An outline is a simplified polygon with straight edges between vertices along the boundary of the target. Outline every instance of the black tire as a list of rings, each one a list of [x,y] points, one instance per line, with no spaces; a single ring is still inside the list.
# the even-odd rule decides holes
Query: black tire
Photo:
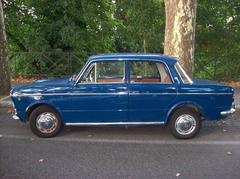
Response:
[[[33,110],[30,115],[29,118],[30,127],[33,133],[39,137],[44,138],[48,138],[56,136],[60,131],[62,128],[62,122],[60,116],[56,111],[49,107],[45,105],[42,105]],[[38,125],[39,127],[39,123],[37,124],[37,120],[39,121],[40,115],[44,115],[48,114],[53,117],[55,124],[52,130],[47,132],[43,132],[36,126]]]
[[[200,116],[198,112],[190,108],[181,108],[177,110],[171,115],[169,124],[168,125],[169,128],[174,137],[178,138],[179,139],[189,139],[194,137],[199,131],[201,127],[201,120]],[[186,130],[182,132],[178,132],[181,131],[179,126],[178,128],[176,122],[180,120],[181,120],[181,116],[183,119],[183,116],[188,117],[192,120],[195,125],[191,125],[196,127],[190,127],[189,132],[188,134],[186,131],[188,130]],[[187,133],[186,134],[182,134],[185,132]],[[184,125],[183,123],[182,125]],[[179,122],[178,123],[179,125]]]

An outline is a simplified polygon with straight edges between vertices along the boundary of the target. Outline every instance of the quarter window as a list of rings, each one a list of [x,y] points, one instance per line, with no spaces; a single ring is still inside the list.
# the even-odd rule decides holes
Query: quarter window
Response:
[[[138,61],[137,61],[134,61],[130,62],[130,82],[133,83],[172,83],[171,79],[167,70],[164,64],[159,62]]]
[[[104,61],[100,62],[95,62],[90,65],[83,75],[81,82],[82,83],[120,83],[124,81],[124,62],[122,61]]]
[[[177,62],[175,66],[176,69],[179,75],[183,82],[184,83],[192,83],[192,80],[191,79],[184,70],[178,62]]]

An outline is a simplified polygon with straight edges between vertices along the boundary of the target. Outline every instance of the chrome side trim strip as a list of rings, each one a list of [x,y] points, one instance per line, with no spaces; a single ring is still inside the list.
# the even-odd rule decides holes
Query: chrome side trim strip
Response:
[[[184,94],[191,95],[227,95],[225,94],[230,95],[233,93],[178,93],[178,95],[186,95]]]
[[[150,95],[148,96],[161,95],[177,95],[177,93],[129,93],[130,96],[141,95],[147,96]]]
[[[136,93],[132,92],[132,94],[130,91],[129,95],[224,95],[228,94],[229,95],[233,93]]]
[[[128,95],[128,92],[119,92],[117,93],[47,93],[43,94],[45,93],[39,94],[40,93],[24,94],[25,93],[21,94],[16,94],[14,95],[13,93],[13,96],[18,96],[16,97],[21,96],[74,96],[89,95],[95,96],[104,95],[109,95],[107,96],[116,95]]]
[[[110,122],[94,123],[89,123],[85,122],[87,123],[65,123],[65,125],[70,126],[99,126],[104,125],[102,126],[107,125],[148,125],[159,124],[163,124],[166,122]]]
[[[105,95],[109,96],[116,95],[128,95],[128,92],[118,92],[116,93],[32,93],[26,94],[28,93],[18,94],[13,94],[12,96],[16,97],[27,96],[78,96],[85,95],[98,96]],[[230,95],[233,93],[146,93],[130,92],[129,95]]]

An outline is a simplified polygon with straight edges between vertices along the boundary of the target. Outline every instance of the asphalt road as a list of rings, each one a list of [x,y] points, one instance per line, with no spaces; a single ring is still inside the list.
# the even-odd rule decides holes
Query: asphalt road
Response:
[[[31,132],[28,125],[12,119],[5,109],[0,109],[0,178],[85,178],[112,178],[144,178],[142,179],[151,178],[188,178],[195,179],[199,178],[224,179],[240,179],[240,111],[223,121],[215,122],[205,122],[200,133],[194,139],[188,140],[178,140],[171,136],[166,127],[131,127],[127,128],[107,127],[92,128],[86,127],[66,127],[59,136],[49,139],[41,139],[34,136]]]

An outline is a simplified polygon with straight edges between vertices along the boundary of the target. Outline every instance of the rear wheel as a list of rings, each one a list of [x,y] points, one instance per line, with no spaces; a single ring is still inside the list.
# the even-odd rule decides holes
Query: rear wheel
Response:
[[[62,123],[59,115],[56,111],[52,109],[47,106],[40,106],[35,109],[32,112],[29,117],[30,127],[33,133],[38,136],[44,138],[52,137],[57,135],[60,131],[62,127]]]
[[[177,138],[184,139],[188,139],[194,137],[199,131],[201,127],[201,120],[200,116],[195,110],[188,108],[181,108],[174,112],[170,120],[169,127],[172,134]]]

